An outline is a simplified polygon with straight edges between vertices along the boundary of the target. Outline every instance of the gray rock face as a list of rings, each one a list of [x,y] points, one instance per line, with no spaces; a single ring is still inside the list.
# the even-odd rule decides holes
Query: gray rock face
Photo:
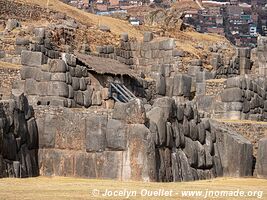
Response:
[[[258,146],[258,151],[256,164],[256,168],[257,176],[260,178],[267,178],[267,147],[267,138],[263,138],[259,141]]]
[[[196,168],[198,164],[198,151],[196,143],[189,138],[185,137],[185,148],[183,150],[188,159],[188,163],[191,164],[189,165]]]
[[[153,106],[154,107],[158,107],[162,108],[163,114],[163,120],[166,121],[176,117],[176,108],[174,99],[173,99],[169,97],[163,97],[161,98],[157,98],[154,103]]]
[[[27,100],[23,93],[17,90],[14,90],[12,96],[13,99],[2,101],[0,101],[0,177],[15,177],[19,178],[37,176],[38,174],[37,156],[38,146],[38,133],[36,123]]]
[[[153,33],[151,32],[145,32],[144,35],[144,40],[143,38],[144,42],[149,42],[153,40]]]
[[[96,115],[92,115],[87,118],[86,123],[87,130],[86,131],[86,151],[89,152],[100,152],[104,151],[107,145],[106,133],[107,125],[107,116]]]
[[[64,61],[59,59],[49,59],[48,62],[48,69],[46,69],[50,72],[57,73],[65,73],[67,69],[67,67]]]
[[[159,140],[159,145],[161,145],[165,144],[166,140],[166,121],[162,120],[164,119],[164,113],[162,108],[158,107],[154,107],[147,113],[147,117],[151,123],[153,122],[157,127],[158,134]]]
[[[223,176],[231,176],[235,177],[252,176],[252,164],[253,160],[252,151],[252,144],[242,136],[233,131],[229,131],[217,123],[211,120],[211,132],[216,132],[216,144],[221,161],[222,166],[223,170]],[[219,171],[220,174],[220,170]]]
[[[107,148],[111,149],[112,150],[126,150],[127,142],[127,129],[125,124],[118,120],[110,119],[107,124],[107,131],[106,135],[107,143]]]
[[[23,50],[21,53],[21,63],[22,65],[26,65],[35,67],[40,66],[46,63],[47,62],[47,58],[45,57],[43,53],[39,52],[34,52]]]
[[[242,90],[239,88],[228,88],[224,90],[221,96],[222,101],[225,102],[242,102],[243,100],[242,94]]]
[[[142,124],[130,124],[128,131],[129,138],[128,151],[124,155],[126,160],[124,164],[123,176],[126,180],[130,175],[132,180],[155,181],[156,179],[156,167],[155,148],[152,135],[148,129]],[[133,165],[130,164],[137,163]]]
[[[145,110],[143,102],[139,99],[134,99],[127,103],[121,103],[117,102],[115,105],[113,115],[113,119],[122,120],[128,122],[126,123],[134,124],[139,123],[141,124],[145,122],[146,118]]]

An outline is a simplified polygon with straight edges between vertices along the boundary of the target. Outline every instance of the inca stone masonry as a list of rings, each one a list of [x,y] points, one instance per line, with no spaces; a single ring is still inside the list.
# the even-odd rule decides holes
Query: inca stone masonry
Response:
[[[267,106],[266,93],[267,83],[265,75],[267,47],[267,38],[259,37],[256,62],[251,60],[251,50],[245,48],[237,49],[236,56],[227,60],[215,52],[212,58],[213,71],[209,71],[203,68],[201,60],[193,60],[187,72],[179,72],[179,66],[184,52],[176,50],[174,38],[154,38],[152,33],[146,32],[142,42],[130,41],[127,34],[122,34],[120,47],[106,46],[98,46],[95,55],[84,50],[67,53],[57,50],[51,41],[49,29],[35,27],[31,41],[22,37],[16,39],[16,44],[21,54],[20,80],[15,81],[10,95],[6,89],[1,96],[10,97],[0,101],[0,177],[29,177],[41,175],[50,176],[68,176],[77,177],[169,182],[174,181],[189,181],[207,179],[224,176],[239,177],[252,176],[267,177],[267,139],[263,137],[257,139],[257,151],[253,152],[254,144],[220,119],[267,121]],[[122,89],[112,90],[113,83],[127,88],[137,98],[123,97]]]

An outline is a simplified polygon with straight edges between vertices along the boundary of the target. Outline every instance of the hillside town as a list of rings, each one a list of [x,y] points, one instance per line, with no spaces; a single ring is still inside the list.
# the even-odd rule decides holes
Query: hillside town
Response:
[[[267,35],[267,4],[265,0],[220,0],[216,1],[210,0],[197,1],[202,4],[198,9],[189,7],[184,11],[185,15],[184,22],[195,27],[194,28],[201,33],[215,33],[224,36],[234,44],[234,45],[242,47],[255,47],[257,42],[257,35],[259,34],[264,36]],[[131,9],[136,7],[140,8],[149,6],[152,10],[155,6],[169,8],[174,1],[165,1],[125,0],[65,0],[64,2],[81,9],[100,15],[112,15],[116,14],[121,15],[127,15]],[[135,13],[131,13],[127,19],[134,26],[138,26],[142,24],[144,20],[142,16],[136,16]],[[178,2],[183,2],[183,0],[179,0]]]

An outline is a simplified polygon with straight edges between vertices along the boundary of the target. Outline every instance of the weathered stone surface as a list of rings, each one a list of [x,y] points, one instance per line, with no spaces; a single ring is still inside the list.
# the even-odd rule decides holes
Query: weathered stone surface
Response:
[[[182,150],[178,150],[177,153],[178,166],[180,166],[181,171],[180,173],[183,181],[190,181],[194,180],[194,179],[188,159],[186,155]]]
[[[58,126],[57,116],[47,113],[43,118],[37,118],[36,121],[38,129],[39,136],[39,147],[42,148],[54,148],[55,146],[55,141],[56,133]]]
[[[161,40],[159,45],[160,49],[165,50],[173,50],[171,49],[175,48],[175,41],[172,37],[171,39],[167,39],[162,41]]]
[[[159,74],[156,76],[156,90],[157,94],[161,95],[165,95],[166,91],[166,84],[165,77],[163,75]]]
[[[145,123],[146,117],[144,106],[143,102],[139,99],[133,99],[127,103],[123,103],[117,102],[115,104],[113,115],[113,119],[116,119],[125,121],[128,123],[133,124],[138,123],[142,124]]]
[[[198,127],[196,121],[197,120],[191,120],[190,123],[190,135],[189,133],[190,138],[194,141],[198,140],[198,133],[199,135],[198,131]]]
[[[172,148],[174,146],[173,141],[173,133],[174,135],[171,124],[172,123],[168,122],[166,124],[166,146],[170,148]]]
[[[24,85],[25,89],[24,87],[25,94],[30,95],[36,95],[38,91],[37,90],[37,82],[33,79],[27,79],[25,82],[25,87]]]
[[[98,106],[102,104],[102,100],[101,91],[94,91],[92,95],[92,105],[94,105]]]
[[[52,73],[51,76],[51,81],[67,82],[66,81],[66,74],[64,73]]]
[[[235,77],[232,77],[227,79],[226,83],[226,87],[229,88],[239,88],[241,85],[241,80],[239,76]]]
[[[45,64],[47,59],[46,58],[43,54],[44,53],[38,52],[34,52],[23,50],[21,53],[21,64],[24,65],[36,67],[36,66],[40,66],[44,64]]]
[[[198,139],[202,145],[203,144],[205,143],[206,135],[205,123],[203,122],[202,122],[197,125],[198,131]]]
[[[242,102],[243,100],[242,94],[242,90],[239,88],[228,88],[224,90],[223,91],[221,95],[221,98],[223,102]]]
[[[160,98],[157,98],[154,102],[153,107],[158,107],[162,108],[163,114],[163,119],[161,120],[165,121],[168,121],[176,117],[177,111],[176,113],[176,108],[174,99],[173,99],[169,97],[164,97]]]
[[[111,119],[109,119],[107,125],[107,131],[106,135],[107,143],[107,148],[113,150],[126,150],[127,140],[127,132],[126,125],[122,123],[122,121]]]
[[[67,84],[62,82],[49,82],[47,83],[48,85],[47,95],[50,96],[55,96],[66,97],[66,99],[69,95],[69,88]]]
[[[211,132],[216,133],[216,144],[220,158],[223,170],[223,176],[232,176],[236,177],[251,176],[252,174],[252,164],[253,160],[252,151],[252,144],[246,139],[232,130],[227,129],[218,123],[219,122],[211,121]],[[206,139],[207,141],[207,136]]]
[[[63,60],[57,59],[49,59],[48,62],[48,70],[49,72],[58,73],[65,73],[67,71],[67,67],[65,62]]]
[[[142,124],[131,124],[129,127],[128,137],[129,135],[128,151],[123,153],[123,170],[122,174],[123,180],[127,180],[131,179],[131,180],[154,181],[156,180],[156,168],[155,151],[155,147],[152,136],[149,130]]]
[[[165,144],[166,140],[166,121],[162,120],[164,119],[164,113],[162,108],[158,107],[154,107],[148,112],[147,113],[147,118],[149,119],[150,123],[155,123],[157,127],[157,131],[159,136],[159,144],[161,145]]]
[[[197,168],[200,168],[201,169],[205,167],[206,165],[206,157],[205,157],[206,155],[204,147],[203,147],[199,141],[196,141],[195,143],[197,148],[198,160]]]
[[[180,74],[175,76],[174,75],[173,90],[173,95],[176,96],[183,96],[189,97],[191,94],[191,90],[192,78],[189,76]]]
[[[185,106],[183,105],[178,105],[177,108],[177,117],[178,121],[182,121],[184,118],[184,112]]]
[[[34,118],[31,118],[31,119],[27,121],[27,125],[29,134],[29,138],[28,147],[30,149],[38,149],[39,146],[38,141],[38,131],[36,122]]]
[[[96,170],[96,155],[93,153],[89,153],[86,152],[82,153],[76,153],[75,156],[75,163],[74,167],[75,171],[74,172],[74,176],[82,177],[87,178],[95,178],[97,177]]]
[[[151,32],[144,32],[144,36],[143,41],[145,42],[149,42],[153,40],[153,33]]]
[[[256,163],[256,172],[258,177],[261,178],[267,178],[267,146],[267,138],[263,138],[259,141],[258,146],[258,151]]]
[[[185,137],[185,148],[183,150],[184,152],[187,157],[188,161],[190,165],[190,166],[195,167],[197,167],[198,163],[198,155],[196,143],[189,138]]]
[[[84,96],[84,106],[87,108],[91,106],[92,102],[92,90],[87,90],[83,92]]]
[[[5,30],[10,31],[11,31],[16,28],[20,26],[20,23],[15,19],[8,19],[8,22],[7,20]]]
[[[128,33],[124,33],[122,34],[121,35],[121,40],[125,42],[129,41],[128,40]]]
[[[106,137],[107,121],[107,116],[103,115],[97,115],[93,114],[95,115],[90,115],[86,120],[86,138],[85,136],[86,142],[86,151],[89,152],[101,152],[105,150],[107,143]]]

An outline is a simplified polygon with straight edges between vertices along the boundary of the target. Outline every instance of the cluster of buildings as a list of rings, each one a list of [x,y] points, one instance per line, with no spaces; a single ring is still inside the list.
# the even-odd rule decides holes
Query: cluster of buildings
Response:
[[[186,15],[185,22],[194,25],[199,32],[206,33],[216,33],[225,36],[234,44],[238,46],[249,46],[254,47],[257,42],[257,34],[267,35],[267,4],[266,0],[249,0],[245,3],[245,1],[235,0],[229,0],[227,1],[201,1],[205,4],[205,3],[210,6],[204,6],[207,8],[197,11],[188,11]]]
[[[106,15],[121,14],[125,14],[129,8],[140,6],[141,6],[145,3],[149,3],[151,1],[149,0],[62,0],[66,3],[73,6],[87,11],[99,15]],[[128,20],[132,25],[137,26],[141,24],[141,20],[136,17],[132,17]]]

